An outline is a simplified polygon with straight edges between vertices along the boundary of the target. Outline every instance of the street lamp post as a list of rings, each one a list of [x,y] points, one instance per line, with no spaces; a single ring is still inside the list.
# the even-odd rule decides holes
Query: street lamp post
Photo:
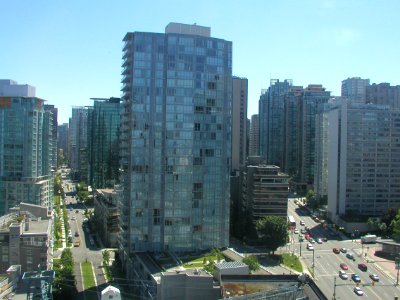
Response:
[[[397,257],[395,261],[395,265],[397,270],[397,274],[396,285],[399,285],[399,278],[400,262],[400,257]]]
[[[336,300],[336,275],[334,278],[334,285],[333,296],[333,300]]]
[[[301,240],[299,241],[300,245],[300,257],[301,255],[302,245],[302,241]]]
[[[313,265],[312,263],[313,271],[313,276],[315,279],[315,249],[313,249]]]

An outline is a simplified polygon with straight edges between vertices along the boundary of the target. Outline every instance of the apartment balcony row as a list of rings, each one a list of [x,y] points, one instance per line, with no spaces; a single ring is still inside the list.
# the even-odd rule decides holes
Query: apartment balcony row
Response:
[[[127,74],[125,74],[122,78],[121,82],[123,83],[127,83],[131,82],[132,77],[131,76],[129,73]]]
[[[121,73],[121,75],[127,75],[132,73],[132,71],[131,64],[127,64],[129,65],[126,65],[123,69]]]
[[[121,91],[129,91],[131,87],[131,84],[129,83],[124,83],[121,88]]]
[[[123,68],[131,65],[132,63],[132,59],[131,57],[127,57],[123,62],[121,66],[122,68],[123,66]]]

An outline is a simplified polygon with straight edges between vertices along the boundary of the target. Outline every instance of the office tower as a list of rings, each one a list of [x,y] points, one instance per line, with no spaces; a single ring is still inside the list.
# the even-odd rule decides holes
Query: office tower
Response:
[[[342,97],[346,97],[348,99],[353,103],[364,104],[366,101],[366,91],[367,87],[371,84],[369,79],[362,79],[359,77],[351,77],[353,78],[349,78],[342,81],[341,90],[341,95]]]
[[[246,78],[233,77],[232,112],[232,132],[235,134],[232,134],[232,170],[239,170],[239,168],[245,164],[246,156],[247,134],[246,136],[247,128],[247,116],[248,82]]]
[[[57,145],[59,154],[63,157],[63,163],[66,163],[68,160],[69,155],[68,152],[68,142],[69,128],[68,123],[64,123],[60,125],[59,124],[57,134],[58,136],[57,141]]]
[[[374,84],[367,86],[366,93],[366,102],[379,105],[388,105],[394,108],[400,108],[400,85],[395,86],[391,86],[390,83],[384,83]]]
[[[0,97],[0,130],[1,134],[0,145],[0,215],[7,213],[9,208],[17,205],[21,202],[25,202],[39,205],[47,207],[51,209],[53,201],[53,170],[57,167],[52,165],[53,161],[51,155],[44,154],[50,152],[54,143],[51,133],[52,111],[45,111],[44,104],[44,100],[34,97],[13,97]]]
[[[124,39],[123,58],[121,139],[120,143],[123,195],[121,202],[121,225],[120,244],[122,259],[137,251],[181,251],[207,249],[227,246],[229,237],[229,174],[231,165],[232,56],[232,42],[211,37],[209,27],[171,23],[166,27],[165,34],[140,32],[127,33]]]
[[[327,191],[328,205],[328,217],[335,222],[341,216],[347,217],[354,221],[358,215],[366,219],[372,216],[381,216],[390,208],[400,208],[400,190],[399,186],[400,170],[398,155],[400,151],[400,146],[396,141],[400,133],[400,110],[395,110],[387,106],[349,104],[343,100],[339,105],[328,106],[322,111],[323,117],[317,118],[319,128],[326,128],[325,133],[318,136],[321,146],[316,149],[321,157],[317,162],[326,166],[326,172],[322,173],[320,182],[324,187],[317,190],[320,197],[326,196],[322,193]]]
[[[258,156],[259,154],[259,116],[256,114],[251,116],[250,128],[249,137],[249,156]]]
[[[300,130],[301,135],[300,142],[300,154],[301,160],[299,174],[299,181],[311,186],[314,182],[314,173],[315,151],[315,117],[319,107],[322,104],[327,103],[330,98],[330,92],[325,90],[321,85],[308,85],[303,92],[301,101]]]
[[[301,133],[302,129],[300,124],[301,120],[301,103],[304,90],[302,86],[291,86],[285,96],[284,129],[283,161],[283,170],[291,176],[293,181],[297,182],[299,178],[299,171],[301,168]]]
[[[260,155],[266,159],[267,164],[282,166],[283,162],[283,149],[284,137],[283,133],[284,111],[284,96],[292,85],[292,80],[285,80],[281,82],[277,79],[272,79],[270,82],[270,86],[267,91],[260,96],[259,104],[260,144]]]
[[[93,108],[88,111],[88,161],[88,183],[93,189],[102,188],[112,188],[118,181],[119,159],[119,138],[120,116],[120,98],[92,98],[94,102]]]
[[[72,107],[72,117],[70,118],[69,131],[70,162],[71,168],[72,177],[76,180],[87,180],[88,169],[87,158],[87,129],[88,111],[92,108],[84,107]]]

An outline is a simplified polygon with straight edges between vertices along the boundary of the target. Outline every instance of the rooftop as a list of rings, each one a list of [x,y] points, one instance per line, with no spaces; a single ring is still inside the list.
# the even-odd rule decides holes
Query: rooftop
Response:
[[[219,269],[228,269],[241,267],[248,266],[244,263],[239,261],[231,261],[233,262],[229,262],[215,263],[215,267],[217,267]]]

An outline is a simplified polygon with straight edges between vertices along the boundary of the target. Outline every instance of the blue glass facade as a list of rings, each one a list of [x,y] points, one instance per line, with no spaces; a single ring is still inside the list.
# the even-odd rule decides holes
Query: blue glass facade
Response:
[[[138,251],[159,251],[163,250],[182,251],[206,249],[228,246],[229,233],[229,175],[231,155],[232,49],[231,42],[205,36],[174,33],[163,34],[134,32],[125,36],[122,88],[124,110],[122,114],[121,147],[121,177],[123,189],[120,244],[127,252]]]

